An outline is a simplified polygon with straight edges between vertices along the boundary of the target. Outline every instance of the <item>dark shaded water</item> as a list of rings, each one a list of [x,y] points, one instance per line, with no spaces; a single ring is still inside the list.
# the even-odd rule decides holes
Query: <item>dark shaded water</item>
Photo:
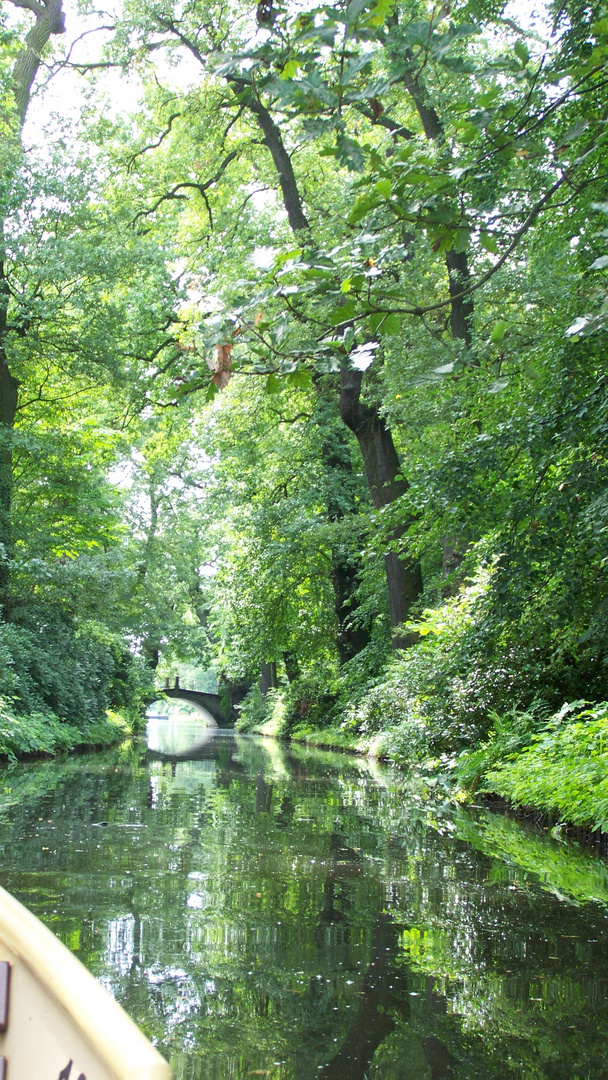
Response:
[[[267,1077],[271,1080],[464,1080],[468,1078],[608,1078],[608,875],[605,863],[590,854],[486,811],[466,812],[423,796],[404,774],[358,759],[221,734],[181,758],[160,730],[153,732],[153,752],[140,747],[67,760],[6,767],[0,772],[0,882],[39,915],[100,979],[172,1062],[177,1080]]]

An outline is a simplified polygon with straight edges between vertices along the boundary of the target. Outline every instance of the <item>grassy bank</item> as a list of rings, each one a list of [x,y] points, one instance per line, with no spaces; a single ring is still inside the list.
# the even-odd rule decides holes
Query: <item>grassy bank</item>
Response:
[[[132,718],[117,712],[109,711],[105,718],[95,720],[79,727],[59,719],[53,713],[41,711],[27,715],[17,714],[6,700],[0,698],[0,760],[14,761],[26,757],[64,754],[79,749],[108,747],[121,742],[136,732],[137,727]]]

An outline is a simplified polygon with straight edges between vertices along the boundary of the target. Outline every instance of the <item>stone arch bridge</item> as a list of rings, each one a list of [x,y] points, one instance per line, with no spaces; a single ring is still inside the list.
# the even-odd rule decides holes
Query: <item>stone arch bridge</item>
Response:
[[[172,687],[167,679],[164,687],[160,691],[163,697],[184,702],[195,707],[208,726],[215,726],[223,728],[231,728],[233,724],[233,717],[225,714],[231,712],[230,705],[226,710],[219,695],[190,689],[180,686],[179,677],[175,677],[175,686]]]

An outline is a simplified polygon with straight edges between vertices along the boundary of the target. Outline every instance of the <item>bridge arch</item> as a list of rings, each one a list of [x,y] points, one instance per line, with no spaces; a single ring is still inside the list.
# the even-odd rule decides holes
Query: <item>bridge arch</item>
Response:
[[[201,718],[205,720],[208,726],[214,726],[227,728],[232,726],[230,720],[225,715],[219,695],[200,691],[192,690],[179,686],[179,677],[175,678],[175,686],[171,687],[168,682],[162,690],[163,697],[184,702],[195,707]],[[209,723],[209,715],[212,719],[213,723]]]

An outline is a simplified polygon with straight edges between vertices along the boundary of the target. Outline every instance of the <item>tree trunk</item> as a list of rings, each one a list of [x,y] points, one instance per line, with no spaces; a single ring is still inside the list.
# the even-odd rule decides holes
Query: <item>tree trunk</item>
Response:
[[[334,607],[338,624],[336,642],[341,665],[360,653],[370,642],[370,627],[358,623],[353,626],[353,618],[359,605],[355,595],[358,583],[360,567],[351,563],[335,549],[332,553],[332,583],[334,595]]]
[[[275,123],[270,113],[253,93],[247,97],[245,104],[255,116],[264,137],[264,142],[271,154],[278,177],[290,227],[295,232],[309,228],[309,224],[304,211],[291,159],[284,145],[279,127]]]
[[[288,682],[291,684],[299,678],[300,672],[298,657],[296,653],[289,650],[283,651],[283,658]]]
[[[343,420],[357,438],[361,451],[373,505],[378,509],[388,505],[407,492],[409,484],[401,475],[399,458],[390,432],[377,408],[361,402],[362,372],[344,367],[341,373],[340,398],[340,411]],[[396,552],[390,551],[384,556],[388,589],[390,617],[394,648],[405,648],[417,642],[417,634],[401,632],[400,628],[407,619],[413,605],[421,596],[423,585],[420,565],[417,560],[403,559]],[[391,541],[397,542],[406,534],[412,519],[402,524],[391,533]]]
[[[360,557],[343,545],[337,543],[332,546],[332,581],[337,628],[336,642],[341,664],[345,663],[363,650],[370,640],[370,627],[354,619],[359,605],[356,592],[362,567]],[[330,522],[337,522],[357,512],[353,493],[353,473],[350,446],[343,426],[332,404],[330,414],[331,421],[335,418],[324,439],[321,452],[326,492],[327,515]]]
[[[276,661],[266,662],[261,665],[260,680],[260,688],[262,696],[265,697],[269,690],[277,688],[277,678]]]
[[[450,249],[446,254],[446,264],[451,302],[450,309],[450,324],[453,339],[463,340],[467,348],[471,348],[474,305],[472,294],[463,297],[460,295],[470,282],[470,274],[467,252]],[[413,101],[421,121],[426,138],[430,141],[442,143],[444,139],[444,129],[443,124],[437,112],[430,102],[428,93],[416,70],[416,62],[412,52],[408,48],[405,55],[412,67],[404,73],[402,80]]]
[[[472,331],[474,311],[474,303],[472,295],[461,296],[462,291],[470,284],[470,272],[466,252],[457,252],[453,248],[446,253],[446,265],[448,270],[449,290],[451,299],[450,312],[450,324],[452,336],[455,340],[462,340],[469,349],[472,344]]]
[[[30,100],[32,88],[41,60],[42,52],[52,35],[65,33],[65,17],[62,7],[62,0],[25,0],[19,4],[12,0],[16,6],[27,8],[36,14],[36,21],[26,38],[26,48],[19,53],[13,69],[14,96],[20,127],[23,126]]]
[[[373,505],[378,508],[388,504],[405,492],[409,486],[405,480],[396,481],[400,466],[390,431],[376,409],[360,402],[362,372],[343,369],[340,394],[340,416],[356,437],[360,446]],[[304,212],[292,163],[283,143],[281,134],[270,113],[253,94],[248,95],[244,103],[255,115],[278,173],[284,204],[292,231],[310,228]],[[397,628],[407,619],[412,605],[422,593],[422,576],[418,561],[403,560],[395,552],[389,552],[385,557],[390,616],[394,648],[405,648],[417,642],[417,634],[402,634]],[[391,539],[396,542],[407,532],[409,521],[393,532]]]

